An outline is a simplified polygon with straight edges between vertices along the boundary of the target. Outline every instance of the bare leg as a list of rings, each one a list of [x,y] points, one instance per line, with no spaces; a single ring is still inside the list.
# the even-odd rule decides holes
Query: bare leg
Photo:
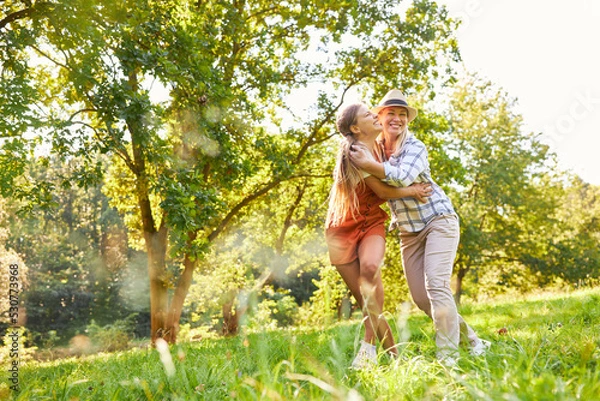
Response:
[[[397,355],[393,334],[387,320],[382,316],[384,300],[384,292],[381,275],[381,266],[383,261],[385,249],[385,238],[376,235],[372,235],[364,238],[360,244],[358,251],[360,267],[360,289],[365,301],[365,307],[367,311],[367,315],[374,330],[385,349],[393,355]]]
[[[337,265],[335,267],[350,290],[362,311],[364,317],[367,317],[366,310],[364,307],[363,297],[360,290],[360,265],[358,259],[356,259],[352,262],[347,264]],[[372,325],[367,321],[370,319],[365,319],[365,330],[364,341],[371,344],[375,344],[375,334]]]

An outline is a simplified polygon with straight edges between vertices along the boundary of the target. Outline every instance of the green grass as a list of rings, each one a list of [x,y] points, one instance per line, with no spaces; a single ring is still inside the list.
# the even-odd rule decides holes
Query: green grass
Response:
[[[144,349],[48,363],[31,363],[20,370],[21,393],[3,393],[17,400],[221,400],[226,399],[259,400],[317,399],[374,400],[600,400],[600,371],[597,367],[600,354],[600,288],[562,294],[555,294],[483,304],[464,305],[460,312],[482,337],[493,341],[491,352],[484,357],[474,358],[464,354],[457,370],[447,370],[436,362],[432,325],[424,315],[413,310],[404,329],[410,330],[410,340],[401,344],[400,359],[391,362],[385,355],[380,355],[380,366],[376,369],[356,372],[348,369],[360,338],[358,322],[331,325],[323,330],[285,330],[176,345],[170,349],[176,372],[169,377],[156,349]],[[509,329],[506,335],[497,334],[501,327]],[[400,318],[392,317],[393,322],[401,322]]]

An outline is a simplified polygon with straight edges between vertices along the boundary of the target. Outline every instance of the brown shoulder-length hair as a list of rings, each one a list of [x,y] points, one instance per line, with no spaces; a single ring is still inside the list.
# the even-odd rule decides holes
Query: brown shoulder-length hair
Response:
[[[361,170],[351,163],[349,156],[350,148],[357,140],[351,130],[351,126],[357,123],[357,115],[359,110],[363,103],[350,104],[338,114],[336,122],[337,129],[343,136],[337,156],[336,164],[333,173],[334,182],[330,191],[329,200],[329,205],[326,222],[326,227],[338,226],[350,215],[355,219],[358,212],[359,204],[357,193],[357,188],[364,186],[364,178]]]

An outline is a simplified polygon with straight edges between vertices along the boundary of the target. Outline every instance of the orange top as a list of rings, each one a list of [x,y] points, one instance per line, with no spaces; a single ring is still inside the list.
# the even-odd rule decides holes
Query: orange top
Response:
[[[386,202],[380,198],[365,184],[362,188],[357,189],[358,193],[359,208],[357,213],[354,220],[350,212],[345,220],[338,226],[326,228],[325,234],[329,252],[330,260],[333,265],[339,265],[349,263],[355,260],[358,256],[358,247],[363,238],[372,235],[378,235],[384,238],[386,233],[385,222],[388,218],[388,214],[379,206]]]

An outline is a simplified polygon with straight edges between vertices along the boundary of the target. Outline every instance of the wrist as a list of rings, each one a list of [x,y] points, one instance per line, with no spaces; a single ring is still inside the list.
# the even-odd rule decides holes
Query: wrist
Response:
[[[365,162],[366,169],[371,173],[373,172],[374,166],[374,161],[370,160],[369,160]]]
[[[371,160],[367,162],[367,171],[372,174],[376,174],[378,169],[379,164],[378,162],[374,160]]]

